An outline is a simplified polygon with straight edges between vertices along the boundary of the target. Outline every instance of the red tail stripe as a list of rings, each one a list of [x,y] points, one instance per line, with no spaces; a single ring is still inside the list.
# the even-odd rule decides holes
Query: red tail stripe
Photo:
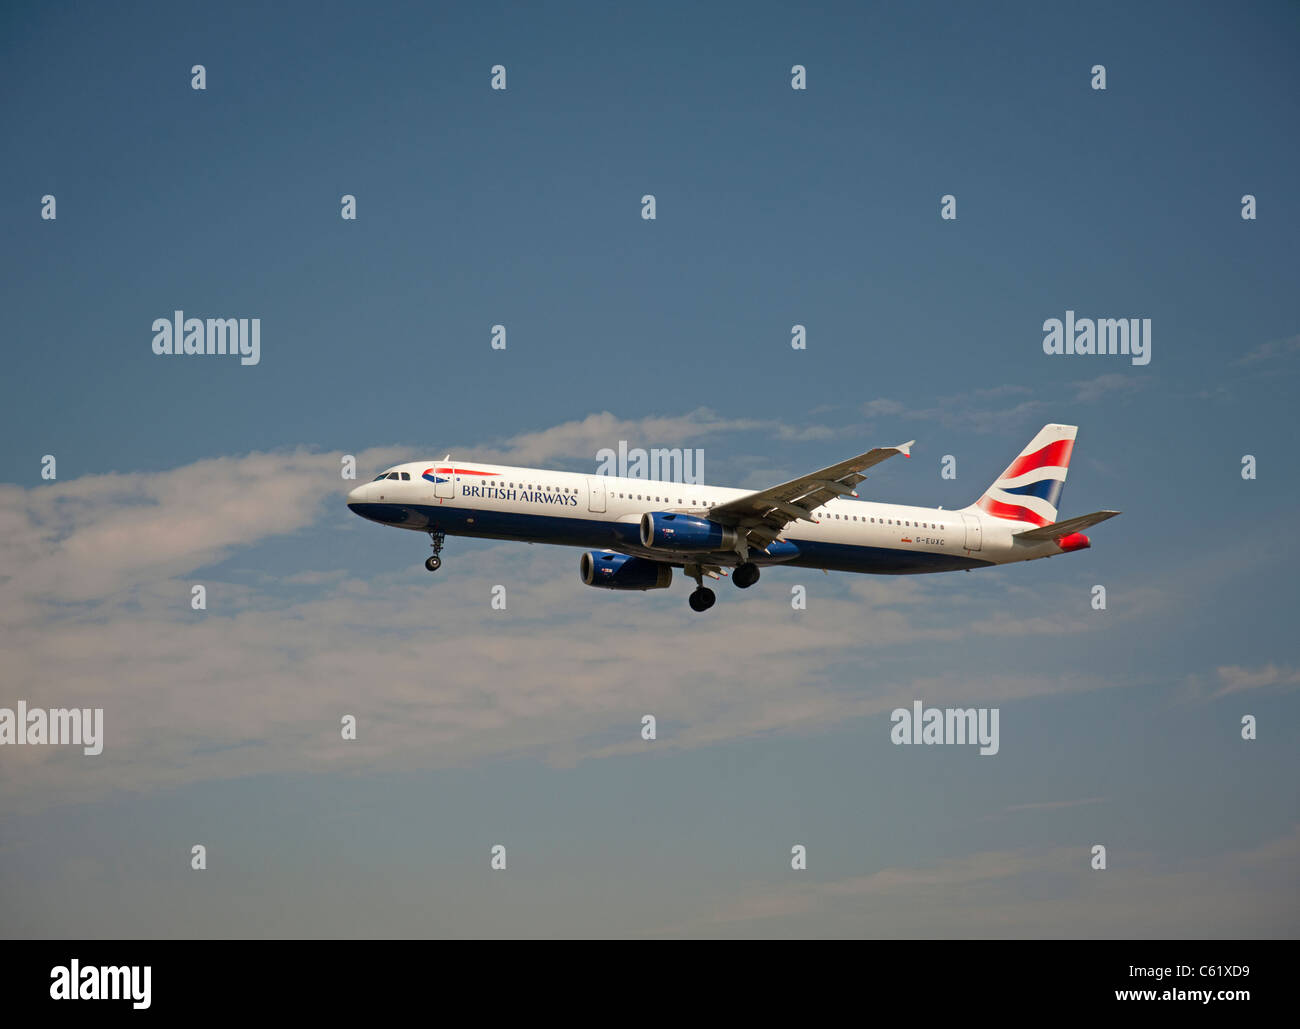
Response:
[[[995,517],[1006,519],[1030,522],[1038,526],[1051,524],[1046,518],[1026,507],[1007,504],[984,496],[978,503],[978,506]]]
[[[454,474],[494,476],[501,474],[474,470],[463,468],[441,467],[433,469],[434,473],[442,474]]]
[[[1068,467],[1074,444],[1074,440],[1060,440],[1049,444],[1034,453],[1019,457],[1005,470],[1000,478],[1004,479],[1016,477],[1041,467],[1057,466]]]

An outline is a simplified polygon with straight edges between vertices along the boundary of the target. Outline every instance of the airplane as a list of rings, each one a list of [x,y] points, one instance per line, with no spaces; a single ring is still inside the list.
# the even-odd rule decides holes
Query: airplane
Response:
[[[668,588],[675,567],[697,583],[688,604],[699,613],[712,607],[717,597],[702,581],[728,575],[742,590],[757,583],[762,568],[780,566],[882,574],[932,573],[1006,564],[1086,550],[1092,544],[1081,531],[1120,513],[1109,509],[1058,521],[1057,509],[1078,427],[1048,423],[975,502],[959,511],[861,501],[856,489],[868,469],[897,454],[909,457],[913,442],[878,448],[767,489],[752,490],[507,466],[450,458],[396,465],[349,492],[346,505],[359,516],[385,525],[427,533],[434,549],[424,566],[436,572],[446,535],[583,547],[579,571],[584,584],[607,590],[648,590]]]

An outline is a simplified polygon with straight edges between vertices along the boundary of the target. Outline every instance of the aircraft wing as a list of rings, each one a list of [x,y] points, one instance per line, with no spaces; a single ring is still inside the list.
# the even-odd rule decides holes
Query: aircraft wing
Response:
[[[897,454],[909,457],[914,440],[895,447],[876,448],[842,462],[770,488],[752,493],[712,508],[708,516],[710,520],[745,531],[750,546],[762,549],[778,537],[785,526],[795,520],[814,521],[813,510],[838,495],[855,495],[853,487],[865,479],[864,471]]]
[[[1084,529],[1122,513],[1118,511],[1103,510],[1053,523],[1048,525],[1015,533],[1013,538],[1033,542],[1053,541],[1061,537]]]

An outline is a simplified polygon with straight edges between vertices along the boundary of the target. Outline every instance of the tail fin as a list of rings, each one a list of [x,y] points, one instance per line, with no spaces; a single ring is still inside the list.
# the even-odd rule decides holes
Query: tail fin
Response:
[[[1043,427],[1011,464],[972,506],[981,509],[986,515],[1009,520],[1027,522],[1039,527],[1056,521],[1059,501],[1066,477],[1078,426],[1049,424]]]

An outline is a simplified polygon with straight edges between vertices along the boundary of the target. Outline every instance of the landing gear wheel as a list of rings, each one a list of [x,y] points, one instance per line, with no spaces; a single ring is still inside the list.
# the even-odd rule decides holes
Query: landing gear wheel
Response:
[[[712,607],[716,600],[716,596],[712,590],[701,586],[691,593],[689,600],[690,607],[695,611],[700,612],[707,610]]]
[[[437,571],[441,566],[441,560],[439,555],[444,546],[445,534],[439,530],[429,530],[428,534],[430,535],[433,554],[425,561],[425,566],[428,571],[433,572]]]
[[[759,567],[749,561],[737,566],[732,576],[733,581],[737,587],[744,589],[753,585],[758,581],[760,573]]]

